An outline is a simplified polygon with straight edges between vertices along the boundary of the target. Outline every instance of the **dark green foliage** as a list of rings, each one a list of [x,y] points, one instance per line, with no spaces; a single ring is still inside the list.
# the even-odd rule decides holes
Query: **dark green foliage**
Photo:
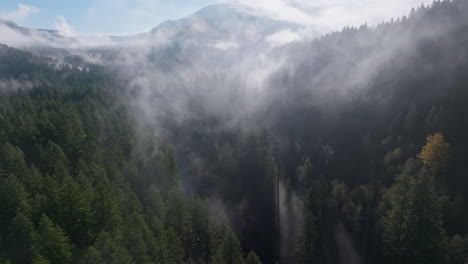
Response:
[[[182,264],[183,262],[184,250],[181,242],[177,234],[172,227],[169,227],[163,234],[159,251],[158,250],[157,262],[164,264]]]
[[[300,239],[298,242],[298,249],[296,253],[299,262],[304,264],[309,263],[313,263],[317,249],[316,246],[318,239],[318,228],[316,223],[317,219],[309,209],[305,209],[304,216],[304,222]]]
[[[25,189],[23,184],[18,180],[16,176],[10,174],[5,178],[0,178],[0,200],[2,201],[0,204],[0,229],[4,235],[7,233],[7,229],[11,222],[11,221],[18,211],[26,215],[30,213],[31,207],[29,203],[29,196]]]
[[[468,204],[468,165],[467,53],[468,4],[465,0],[435,1],[431,7],[421,7],[405,18],[371,27],[349,28],[329,34],[310,42],[292,44],[277,52],[289,54],[291,66],[274,73],[269,80],[265,103],[259,110],[239,119],[211,113],[198,113],[194,104],[196,120],[181,121],[169,115],[161,124],[167,132],[167,142],[153,135],[154,128],[132,122],[140,117],[126,102],[128,95],[110,69],[89,65],[90,72],[63,67],[58,69],[49,66],[53,61],[0,45],[0,79],[30,78],[34,85],[32,89],[0,91],[0,263],[198,263],[243,263],[243,255],[239,240],[228,225],[227,217],[220,208],[236,209],[228,212],[239,229],[244,250],[254,249],[266,263],[276,263],[281,256],[281,263],[338,263],[352,253],[351,263],[445,263],[461,264],[467,262]],[[439,132],[452,147],[449,155],[441,155],[435,167],[431,148],[421,157],[430,173],[415,159],[427,136]],[[214,211],[198,196],[219,198],[222,202]],[[280,225],[287,224],[302,232],[279,235]],[[297,253],[279,252],[284,244],[297,249]],[[249,253],[246,263],[261,263],[255,254]],[[280,210],[280,206],[290,208],[291,216]]]
[[[468,236],[462,237],[463,236],[457,234],[451,238],[448,244],[448,263],[451,264],[463,264],[467,262],[468,260]]]
[[[53,224],[51,220],[45,215],[42,215],[38,225],[38,243],[40,247],[40,252],[42,256],[51,261],[51,263],[71,263],[71,254],[72,246],[69,242],[68,238],[59,226]]]
[[[88,248],[86,253],[80,263],[103,263],[110,264],[114,263],[125,264],[131,264],[135,263],[125,247],[124,249],[120,239],[117,234],[112,235],[108,233],[103,231],[99,235],[94,245]]]
[[[145,200],[147,214],[162,219],[164,218],[166,210],[165,206],[161,193],[155,185],[151,185],[149,189],[147,190]]]
[[[216,254],[213,260],[213,264],[245,264],[239,240],[233,231],[228,231],[225,235],[222,243],[217,250]]]
[[[178,186],[174,186],[169,193],[166,205],[165,223],[167,227],[172,227],[176,233],[180,238],[183,238],[186,227],[187,215],[184,196],[180,187]]]
[[[38,235],[31,220],[21,212],[18,212],[16,216],[12,220],[11,224],[8,231],[8,237],[6,241],[8,255],[9,255],[11,260],[15,263],[27,263],[37,255],[38,251]]]
[[[419,164],[414,164],[415,160],[409,160],[406,165],[403,174],[398,176],[395,183],[388,194],[390,208],[383,221],[383,242],[385,255],[396,263],[441,263],[443,259],[443,249],[445,245],[445,231],[443,230],[441,216],[441,197],[437,195],[434,183],[434,177],[429,175]]]
[[[210,238],[222,236],[217,228],[221,224],[211,213],[209,206],[195,195],[186,196],[182,191],[177,157],[174,149],[160,139],[148,136],[136,136],[135,124],[131,122],[129,109],[117,96],[118,92],[109,86],[112,80],[103,69],[97,68],[90,72],[84,72],[67,69],[53,71],[41,61],[46,59],[0,45],[0,57],[17,65],[19,71],[11,71],[0,66],[0,78],[22,73],[20,69],[28,70],[28,76],[39,76],[33,89],[25,91],[0,91],[0,260],[13,263],[57,264],[72,263],[106,263],[111,264],[156,263],[181,264],[190,259],[198,264],[210,262],[217,246]]]
[[[246,264],[262,264],[262,263],[259,258],[255,253],[254,251],[250,251],[248,255],[247,256],[245,263]]]

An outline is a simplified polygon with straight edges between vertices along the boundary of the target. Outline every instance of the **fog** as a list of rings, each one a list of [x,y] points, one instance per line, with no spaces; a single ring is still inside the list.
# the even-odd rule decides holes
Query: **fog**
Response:
[[[183,128],[192,122],[212,119],[223,120],[208,128],[213,133],[235,130],[244,135],[266,128],[279,132],[284,122],[282,113],[304,106],[327,110],[327,115],[331,116],[352,100],[354,95],[387,80],[380,79],[382,73],[409,63],[424,39],[439,40],[448,29],[439,24],[425,24],[423,28],[404,29],[394,26],[394,21],[405,23],[412,7],[433,1],[402,0],[394,1],[347,0],[321,1],[274,0],[270,1],[241,1],[209,7],[180,20],[166,22],[145,33],[129,36],[80,36],[61,16],[57,25],[58,32],[27,30],[0,23],[0,42],[34,51],[37,46],[64,49],[66,56],[77,55],[86,61],[109,67],[117,73],[116,78],[134,112],[136,124],[144,134],[153,134],[174,144],[179,153],[187,154],[185,143],[190,140],[174,134],[175,128]],[[195,185],[203,180],[214,183],[203,192],[208,193],[215,206],[228,215],[236,228],[242,231],[246,224],[262,220],[244,218],[250,200],[222,201],[223,185],[239,190],[241,186],[232,186],[235,181],[208,172],[208,160],[195,150],[183,158],[184,183],[190,189],[203,188]],[[278,187],[279,197],[276,206],[279,216],[280,246],[282,258],[294,257],[294,241],[298,241],[302,222],[302,203],[299,191],[281,181]],[[341,263],[361,263],[361,257],[357,254],[347,231],[343,225],[337,225],[335,232],[338,253]],[[13,80],[0,81],[0,90],[10,87],[30,87],[30,83]],[[280,132],[274,136],[282,149],[286,144]],[[56,60],[64,59],[62,55],[55,55]],[[12,13],[0,17],[14,18]]]

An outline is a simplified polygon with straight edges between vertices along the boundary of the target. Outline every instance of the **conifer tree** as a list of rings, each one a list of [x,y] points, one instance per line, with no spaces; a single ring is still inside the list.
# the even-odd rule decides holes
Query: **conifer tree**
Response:
[[[30,263],[37,253],[37,233],[31,220],[19,211],[13,219],[9,228],[9,233],[7,243],[8,253],[11,257],[9,258],[15,263]]]
[[[40,252],[43,257],[47,259],[53,263],[70,263],[72,255],[71,254],[72,245],[70,243],[68,238],[59,226],[54,225],[50,219],[45,215],[43,214],[39,222],[38,231],[39,236],[38,243],[41,247]]]
[[[246,264],[262,264],[262,263],[259,258],[255,253],[254,251],[250,251],[248,255],[247,256],[245,263]]]
[[[217,250],[213,260],[213,264],[244,264],[244,258],[243,258],[239,240],[236,235],[233,231],[228,231],[225,235],[222,243]]]

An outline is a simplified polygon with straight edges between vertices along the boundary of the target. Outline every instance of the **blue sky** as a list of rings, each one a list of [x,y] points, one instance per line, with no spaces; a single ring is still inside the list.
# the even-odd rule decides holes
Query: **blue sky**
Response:
[[[138,33],[150,30],[162,22],[170,19],[174,20],[182,18],[206,6],[233,0],[0,0],[0,18],[11,20],[22,26],[37,28],[57,29],[70,34],[127,34]],[[412,7],[417,7],[423,2],[427,4],[434,0],[236,0],[251,8],[256,15],[263,16],[278,20],[308,25],[312,25],[323,33],[335,30],[339,30],[345,26],[357,26],[367,23],[371,25],[408,14]]]
[[[29,27],[38,28],[69,30],[82,34],[123,34],[143,32],[152,28],[164,21],[170,19],[179,19],[198,10],[203,7],[221,2],[223,0],[23,0],[19,1],[9,0],[0,0],[0,18],[8,19],[13,21],[20,25]]]

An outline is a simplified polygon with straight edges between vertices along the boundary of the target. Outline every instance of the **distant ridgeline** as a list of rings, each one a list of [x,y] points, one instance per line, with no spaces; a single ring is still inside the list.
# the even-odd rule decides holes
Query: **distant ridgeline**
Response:
[[[192,194],[184,194],[181,187],[178,165],[174,152],[166,143],[157,138],[138,138],[127,109],[104,69],[91,65],[79,67],[59,65],[54,61],[0,45],[0,263],[212,263],[245,263],[238,238],[230,228],[225,215],[211,210],[208,202]],[[261,263],[252,251],[248,256],[252,263]]]

